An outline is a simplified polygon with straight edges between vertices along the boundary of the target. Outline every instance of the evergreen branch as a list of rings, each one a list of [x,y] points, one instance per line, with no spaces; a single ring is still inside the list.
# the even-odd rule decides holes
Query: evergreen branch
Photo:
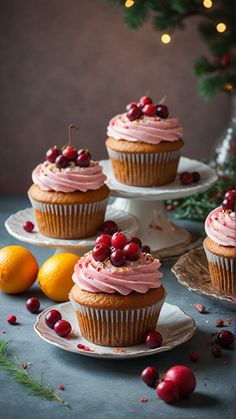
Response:
[[[21,362],[17,358],[13,361],[7,357],[7,348],[8,342],[6,341],[0,340],[0,369],[4,370],[18,383],[27,387],[28,391],[30,395],[44,398],[48,400],[55,400],[61,403],[66,407],[70,407],[68,403],[62,398],[56,394],[54,388],[49,384],[44,384],[42,376],[40,381],[38,381],[31,376],[27,370],[23,368]]]

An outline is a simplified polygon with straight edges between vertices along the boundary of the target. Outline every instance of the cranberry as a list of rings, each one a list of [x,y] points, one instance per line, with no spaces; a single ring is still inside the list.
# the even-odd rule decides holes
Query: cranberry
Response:
[[[194,390],[196,386],[196,378],[193,372],[190,368],[180,365],[176,365],[178,366],[174,366],[167,371],[165,375],[164,380],[170,380],[174,382],[177,386],[179,390],[180,397],[186,397],[190,395]]]
[[[173,381],[169,380],[164,380],[159,383],[156,389],[156,393],[159,397],[162,400],[167,403],[173,403],[178,400],[180,396],[178,386]]]
[[[59,149],[55,146],[55,147],[49,149],[46,153],[46,160],[50,162],[50,163],[54,163],[57,157],[61,154],[61,150]]]
[[[61,155],[60,155],[56,158],[55,163],[56,167],[60,169],[67,167],[68,163],[68,160],[65,156]]]
[[[145,253],[151,253],[151,250],[149,246],[147,245],[143,245],[141,249],[142,252]]]
[[[142,110],[143,114],[150,117],[153,116],[157,115],[156,114],[156,107],[152,104],[148,104],[144,106]]]
[[[98,236],[95,242],[95,244],[103,244],[109,247],[111,244],[111,238],[109,234],[102,234]]]
[[[62,151],[62,155],[65,156],[68,160],[69,161],[75,161],[77,157],[77,151],[74,147],[70,146],[68,146]]]
[[[138,260],[141,254],[141,251],[139,246],[135,243],[128,243],[124,248],[124,252],[127,259],[131,261],[134,261]]]
[[[224,348],[228,348],[233,344],[234,340],[234,334],[231,332],[227,330],[222,330],[217,336],[217,342]]]
[[[213,356],[218,358],[221,357],[222,353],[222,351],[220,347],[213,347],[211,350],[211,352]]]
[[[89,151],[87,150],[80,150],[77,157],[76,162],[79,167],[88,167],[90,164],[91,159],[91,155]]]
[[[59,390],[63,391],[64,389],[64,388],[63,384],[59,384],[58,387]]]
[[[165,119],[169,116],[169,111],[167,106],[161,104],[156,106],[156,112],[157,116],[162,118]]]
[[[193,181],[193,177],[192,173],[188,172],[183,172],[182,174],[181,172],[179,179],[180,177],[180,182],[184,185],[188,185],[192,183]]]
[[[126,257],[124,251],[121,249],[114,249],[116,250],[112,251],[110,258],[110,260],[113,266],[120,267],[124,265],[126,261]]]
[[[117,224],[112,220],[108,220],[106,221],[105,221],[101,227],[101,230],[105,233],[111,235],[112,235],[116,232],[119,230],[117,229],[119,229]]]
[[[55,323],[54,327],[54,331],[61,337],[65,337],[68,336],[72,329],[72,328],[69,322],[65,320],[59,320]]]
[[[123,233],[117,232],[113,234],[111,240],[111,244],[114,248],[119,249],[123,249],[126,244],[128,243],[128,239],[127,238]]]
[[[23,225],[23,229],[27,232],[29,233],[33,231],[34,227],[34,224],[30,221],[26,221]]]
[[[110,256],[111,252],[110,248],[104,244],[99,243],[101,244],[96,244],[94,248],[93,247],[92,255],[95,261],[102,262],[104,261]]]
[[[224,325],[224,320],[223,319],[219,319],[217,320],[216,321],[216,327],[223,327]]]
[[[136,104],[135,106],[131,107],[127,113],[127,116],[130,121],[132,121],[138,119],[140,117],[142,113],[140,109]]]
[[[199,172],[195,171],[196,172],[192,172],[193,182],[196,183],[200,180],[201,176],[200,176]]]
[[[9,324],[14,325],[15,324],[17,319],[15,315],[11,314],[7,316],[7,320]]]
[[[229,189],[231,190],[228,190],[225,194],[224,198],[229,199],[235,199],[235,197],[236,191],[233,189]]]
[[[147,335],[145,341],[145,345],[150,349],[152,349],[160,347],[162,343],[162,335],[158,332],[154,330],[155,331],[150,331]]]
[[[150,98],[146,96],[142,97],[141,97],[139,101],[139,106],[141,109],[145,107],[145,106],[153,103],[151,98]]]
[[[53,329],[56,322],[62,319],[61,313],[57,310],[53,309],[49,311],[48,311],[45,317],[45,322],[49,328]]]
[[[235,208],[235,190],[230,190],[225,194],[224,199],[222,205],[222,207],[224,211],[228,210],[232,210],[232,212]]]
[[[26,306],[27,310],[31,312],[31,313],[35,313],[38,312],[38,311],[40,307],[40,303],[38,299],[34,297],[29,298],[26,302]]]
[[[142,244],[141,240],[137,237],[132,237],[129,241],[129,243],[135,243],[140,247],[138,248],[142,249]]]
[[[193,351],[193,352],[190,353],[190,358],[192,362],[197,362],[199,360],[199,356],[198,352]]]
[[[173,211],[174,209],[174,208],[173,204],[167,204],[166,206],[166,210],[169,211]]]
[[[151,366],[144,369],[141,374],[141,379],[142,379],[144,383],[153,388],[155,388],[157,384],[157,382],[159,378],[159,373],[157,369],[155,367]]]
[[[126,107],[126,111],[128,111],[133,107],[138,105],[134,102],[129,103]]]

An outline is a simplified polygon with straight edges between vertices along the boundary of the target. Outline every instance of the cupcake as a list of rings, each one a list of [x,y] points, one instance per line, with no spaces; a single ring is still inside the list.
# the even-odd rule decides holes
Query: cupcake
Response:
[[[149,97],[142,97],[137,105],[133,102],[127,106],[127,112],[118,115],[111,119],[107,129],[108,138],[106,144],[115,177],[120,182],[129,185],[150,187],[163,185],[173,182],[176,176],[180,155],[180,150],[183,146],[182,135],[182,129],[177,118],[169,115],[168,107],[163,104],[154,105]]]
[[[160,282],[161,274],[159,270],[160,262],[149,253],[141,251],[141,241],[134,238],[130,241],[121,233],[115,233],[109,241],[109,236],[105,235],[98,236],[94,249],[79,260],[75,267],[73,277],[74,285],[69,296],[77,317],[81,334],[88,340],[96,344],[108,346],[129,346],[143,343],[148,332],[155,329],[160,312],[165,299],[165,291]]]
[[[235,216],[235,190],[230,190],[225,195],[224,201],[221,206],[213,210],[207,217],[205,223],[205,228],[207,237],[204,241],[204,248],[208,261],[210,277],[213,286],[223,295],[231,297],[235,299],[236,294],[235,290],[236,260],[236,223]]]
[[[32,205],[40,232],[45,236],[62,239],[79,239],[95,235],[100,227],[103,223],[109,195],[109,189],[104,183],[106,178],[98,161],[91,160],[91,156],[88,150],[77,150],[71,146],[71,129],[76,127],[70,124],[69,131],[69,141],[67,146],[61,150],[56,147],[51,148],[46,154],[46,160],[35,168],[32,175],[33,180],[33,184],[28,191],[28,195]]]

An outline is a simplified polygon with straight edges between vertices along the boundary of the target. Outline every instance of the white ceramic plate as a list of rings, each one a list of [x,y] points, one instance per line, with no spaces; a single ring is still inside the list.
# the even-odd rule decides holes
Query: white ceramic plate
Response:
[[[170,350],[182,344],[191,338],[195,332],[196,328],[194,320],[177,306],[166,303],[163,306],[158,324],[158,330],[162,335],[163,339],[163,343],[161,347],[154,349],[148,349],[144,344],[128,347],[119,348],[102,346],[93,344],[81,336],[80,333],[76,317],[70,302],[66,302],[49,308],[40,313],[34,328],[36,332],[41,338],[47,342],[64,350],[88,356],[100,358],[114,358],[122,359],[149,356],[160,352]],[[45,324],[45,315],[52,308],[59,310],[61,312],[63,319],[67,320],[71,323],[73,330],[72,336],[68,338],[61,338],[51,329]],[[91,350],[89,351],[77,348],[77,344],[81,344],[86,346]]]
[[[178,173],[186,171],[192,172],[197,170],[200,174],[201,178],[199,182],[188,185],[182,185],[178,177],[170,184],[157,187],[141,187],[125,185],[117,181],[113,173],[110,160],[102,160],[101,163],[108,179],[107,183],[113,196],[127,198],[132,198],[148,200],[159,200],[183,198],[206,190],[217,180],[217,176],[214,170],[200,161],[195,160],[183,157],[181,157],[178,168]]]
[[[77,249],[92,248],[95,242],[96,236],[90,237],[85,239],[71,240],[56,239],[44,236],[39,232],[32,208],[27,208],[12,215],[6,220],[5,225],[8,232],[14,237],[24,242],[43,247],[60,248],[75,248]],[[107,220],[111,219],[116,221],[122,232],[129,236],[134,236],[139,227],[139,223],[136,217],[124,211],[115,209],[108,205],[105,218]],[[24,221],[32,221],[35,225],[35,230],[31,233],[27,233],[23,228]]]

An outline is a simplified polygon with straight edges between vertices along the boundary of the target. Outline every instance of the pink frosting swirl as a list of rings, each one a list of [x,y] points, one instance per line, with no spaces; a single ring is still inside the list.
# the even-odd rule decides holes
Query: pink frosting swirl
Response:
[[[74,273],[72,277],[73,281],[83,290],[95,293],[98,292],[103,292],[111,294],[117,292],[123,295],[127,295],[133,291],[140,293],[145,293],[150,289],[155,288],[159,288],[161,284],[160,280],[162,273],[157,269],[161,266],[159,260],[155,259],[149,254],[142,253],[138,261],[133,262],[127,261],[125,266],[118,268],[113,266],[109,260],[105,263],[97,262],[93,259],[91,251],[79,260],[75,267]]]
[[[158,117],[150,117],[144,116],[134,121],[130,121],[125,113],[116,116],[111,120],[108,126],[107,131],[108,136],[118,140],[122,139],[133,142],[143,142],[153,144],[157,144],[163,141],[167,141],[172,142],[177,140],[181,138],[183,133],[182,127],[181,127],[177,118],[171,117],[166,119],[162,119]]]
[[[102,168],[97,161],[91,161],[90,166],[85,168],[78,167],[71,161],[69,166],[63,169],[57,169],[55,164],[46,161],[38,166],[34,169],[32,176],[33,182],[38,185],[40,189],[47,191],[53,190],[52,191],[68,193],[72,192],[77,191],[85,192],[89,190],[96,190],[100,188],[104,183],[106,177],[103,173]]]
[[[221,206],[220,206],[209,213],[205,221],[205,229],[207,236],[215,242],[220,245],[227,246],[231,246],[236,247],[236,227],[235,212],[223,211]]]

